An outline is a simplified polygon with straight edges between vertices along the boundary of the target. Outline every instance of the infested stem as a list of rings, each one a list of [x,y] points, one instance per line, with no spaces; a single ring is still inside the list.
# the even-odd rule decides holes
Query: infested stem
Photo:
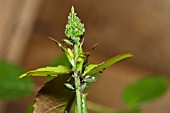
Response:
[[[82,94],[81,89],[81,84],[80,77],[77,71],[77,67],[76,69],[77,66],[76,61],[79,53],[79,49],[78,46],[79,48],[78,44],[75,44],[74,47],[74,52],[75,56],[74,61],[75,65],[74,66],[76,67],[73,67],[74,73],[75,86],[76,94],[76,109],[78,110],[75,110],[79,113],[83,113],[82,110],[82,96],[81,92]]]
[[[82,36],[84,35],[85,31],[84,24],[80,22],[82,21],[77,17],[77,15],[74,10],[74,8],[72,5],[71,11],[68,17],[68,23],[66,24],[66,28],[65,33],[68,38],[66,41],[72,43],[68,43],[72,46],[73,46],[73,51],[74,55],[73,55],[72,59],[74,63],[72,63],[72,68],[74,80],[76,95],[76,107],[75,109],[76,113],[83,113],[82,95],[81,82],[80,76],[82,73],[81,74],[82,67],[79,62],[81,62],[77,60],[82,52],[81,44],[84,44],[80,42],[82,42]]]
[[[80,78],[76,72],[74,72],[75,85],[76,91],[76,109],[78,110],[76,110],[78,113],[82,113],[82,98],[81,89],[81,85]]]

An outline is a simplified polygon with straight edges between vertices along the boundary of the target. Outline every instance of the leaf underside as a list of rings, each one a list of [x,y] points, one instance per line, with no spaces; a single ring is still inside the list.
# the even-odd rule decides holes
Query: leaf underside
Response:
[[[73,92],[69,89],[64,86],[64,83],[66,83],[70,76],[71,75],[66,75],[64,76],[59,76],[48,82],[42,87],[38,93],[38,94],[35,100],[34,108],[33,113],[65,113],[65,110],[69,112],[70,109],[75,97]]]

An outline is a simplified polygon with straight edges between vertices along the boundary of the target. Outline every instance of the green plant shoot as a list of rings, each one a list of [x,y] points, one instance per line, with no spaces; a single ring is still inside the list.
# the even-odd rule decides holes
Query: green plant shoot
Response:
[[[99,64],[89,64],[88,57],[90,52],[84,52],[82,47],[84,40],[83,35],[84,37],[85,31],[84,25],[81,21],[77,16],[75,12],[74,7],[73,6],[70,13],[68,17],[68,22],[66,25],[65,34],[67,38],[68,39],[63,39],[64,44],[62,44],[54,39],[50,38],[53,41],[60,47],[67,57],[68,60],[71,65],[71,67],[63,66],[60,65],[56,67],[49,67],[41,68],[36,70],[30,71],[20,76],[20,78],[22,78],[26,76],[55,76],[54,80],[49,81],[38,93],[34,107],[34,113],[50,112],[51,113],[69,113],[74,100],[75,100],[75,113],[87,113],[86,100],[86,98],[87,94],[83,92],[87,87],[87,83],[90,82],[96,82],[95,77],[91,75],[102,71],[106,68],[117,62],[118,62],[124,59],[132,57],[133,55],[129,53],[127,54],[119,55]],[[56,102],[51,106],[56,106],[51,108],[49,107],[45,109],[41,107],[41,111],[39,108],[39,100],[41,100],[41,104],[44,103],[44,107],[50,101],[47,101],[43,102],[41,97],[39,96],[44,96],[45,93],[47,97],[47,92],[50,93],[51,98],[53,98],[52,103],[55,99]],[[58,86],[56,85],[60,83],[55,83],[56,81],[61,83]],[[62,95],[58,96],[58,94],[63,94],[63,98]],[[50,91],[55,89],[55,92]],[[65,91],[65,94],[60,92]],[[58,100],[62,99],[62,101]]]

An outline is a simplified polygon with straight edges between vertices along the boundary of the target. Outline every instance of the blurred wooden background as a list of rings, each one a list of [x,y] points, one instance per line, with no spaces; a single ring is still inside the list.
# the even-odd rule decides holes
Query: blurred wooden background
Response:
[[[170,6],[170,0],[145,0],[141,1],[129,0],[122,1],[114,0],[101,1],[93,0],[94,1],[88,0],[37,0],[0,0],[0,58],[9,60],[22,66],[28,70],[47,65],[57,56],[61,53],[60,49],[47,38],[50,36],[59,40],[65,37],[64,33],[65,25],[67,21],[67,17],[70,10],[71,5],[74,5],[79,16],[85,25],[86,29],[85,42],[85,47],[88,51],[95,42],[100,42],[90,60],[98,63],[117,54],[129,52],[135,54],[135,58],[125,61],[106,70],[95,85],[89,90],[89,99],[114,108],[124,108],[121,98],[121,92],[125,86],[127,84],[137,79],[142,76],[152,73],[159,73],[166,74],[169,80],[170,68],[170,54],[169,50],[170,46],[170,12],[169,14]],[[170,91],[166,95],[157,101],[152,103],[144,108],[144,113],[168,113],[169,109]],[[18,108],[12,111],[16,107],[12,107],[15,103],[3,105],[0,108],[0,113],[19,113],[23,113],[26,108],[22,104],[23,109]],[[10,111],[9,108],[12,108]]]

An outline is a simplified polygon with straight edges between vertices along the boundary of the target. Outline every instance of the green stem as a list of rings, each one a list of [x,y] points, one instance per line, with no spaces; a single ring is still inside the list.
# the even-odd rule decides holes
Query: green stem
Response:
[[[79,55],[80,46],[80,42],[78,41],[77,41],[74,46],[74,56],[75,54],[74,61],[75,66],[74,64],[75,67],[73,67],[74,75],[75,84],[76,92],[76,109],[78,110],[75,110],[79,113],[83,113],[82,104],[82,94],[81,85],[80,76],[77,71],[77,59]]]
[[[79,43],[76,43],[74,46],[74,53],[76,57],[75,56],[75,61],[77,56],[78,58],[79,50]]]
[[[76,72],[74,72],[75,85],[76,91],[76,105],[77,111],[78,113],[82,113],[82,100],[81,87],[80,78]]]

